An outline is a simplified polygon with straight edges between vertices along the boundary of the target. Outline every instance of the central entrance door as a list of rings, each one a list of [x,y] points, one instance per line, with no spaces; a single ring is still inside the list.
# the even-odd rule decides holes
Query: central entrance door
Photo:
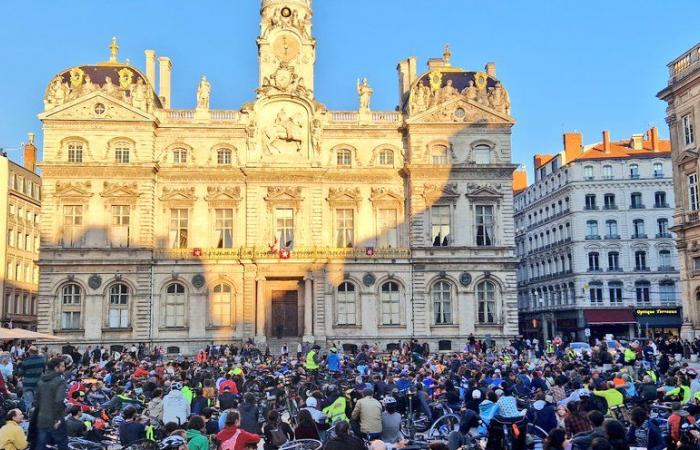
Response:
[[[297,290],[271,290],[271,331],[273,336],[277,338],[295,336],[299,336],[298,311],[298,299],[299,295]]]

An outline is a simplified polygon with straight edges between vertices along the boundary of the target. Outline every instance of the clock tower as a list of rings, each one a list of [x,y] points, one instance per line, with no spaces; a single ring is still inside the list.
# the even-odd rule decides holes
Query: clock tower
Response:
[[[315,51],[316,41],[311,35],[312,12],[311,7],[311,0],[261,0],[261,26],[260,35],[257,41],[259,56],[259,97],[279,93],[313,99]]]

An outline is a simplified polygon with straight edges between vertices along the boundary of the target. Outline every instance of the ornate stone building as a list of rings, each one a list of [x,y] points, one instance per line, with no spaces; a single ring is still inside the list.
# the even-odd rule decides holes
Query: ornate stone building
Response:
[[[210,110],[209,100],[216,92],[204,76],[197,88],[196,109],[180,110],[171,108],[170,80],[172,64],[167,57],[159,57],[159,91],[156,95],[156,55],[147,49],[145,73],[118,60],[116,41],[108,62],[74,67],[57,75],[47,87],[45,111],[39,115],[44,124],[42,245],[39,314],[39,329],[65,336],[65,342],[98,343],[154,342],[190,352],[211,342],[238,342],[250,338],[273,345],[301,340],[325,343],[395,342],[414,337],[445,349],[460,347],[469,333],[501,339],[518,333],[513,232],[510,100],[491,63],[482,71],[467,71],[451,65],[449,49],[418,76],[415,57],[399,63],[400,109],[388,112],[371,110],[372,89],[367,80],[357,81],[358,111],[330,111],[314,95],[315,40],[312,36],[310,0],[262,0],[259,45],[259,85],[254,99],[236,110]]]

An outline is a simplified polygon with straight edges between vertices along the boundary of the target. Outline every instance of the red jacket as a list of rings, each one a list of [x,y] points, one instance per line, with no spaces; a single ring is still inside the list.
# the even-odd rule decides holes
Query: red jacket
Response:
[[[258,434],[250,433],[240,428],[240,433],[237,438],[234,450],[244,450],[245,446],[251,444],[256,444],[262,439]],[[234,426],[227,426],[216,435],[218,441],[222,444],[234,435],[239,429]]]
[[[232,380],[228,379],[224,381],[219,385],[219,394],[223,393],[226,386],[230,387],[230,392],[235,395],[239,393],[236,383]]]

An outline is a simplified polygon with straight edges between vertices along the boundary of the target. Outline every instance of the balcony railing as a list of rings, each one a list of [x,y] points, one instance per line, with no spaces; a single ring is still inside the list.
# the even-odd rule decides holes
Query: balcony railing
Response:
[[[634,174],[630,174],[630,178],[633,179],[639,179],[640,177],[641,176],[637,173],[632,173]]]
[[[599,235],[588,235],[584,238],[587,240],[600,240],[601,238],[601,236]]]
[[[648,235],[643,233],[639,233],[637,234],[633,234],[629,237],[632,239],[647,239]]]
[[[372,120],[375,122],[389,122],[394,123],[401,122],[402,118],[401,113],[397,112],[372,112]]]
[[[585,205],[584,210],[598,210],[598,207],[595,205]]]
[[[664,202],[665,203],[656,203],[654,204],[654,208],[668,208],[670,207],[669,204]]]
[[[641,204],[631,204],[630,207],[630,209],[645,209],[645,205]]]
[[[658,233],[656,234],[656,238],[672,238],[672,237],[671,233],[666,232],[664,233]]]
[[[210,110],[210,116],[212,121],[238,121],[240,115],[239,111],[233,110]]]
[[[668,63],[669,71],[669,85],[692,71],[697,66],[700,59],[700,44],[692,48],[669,64]]]
[[[645,266],[645,267],[636,266],[634,270],[638,272],[649,272],[650,270],[650,268]]]
[[[189,121],[194,119],[194,110],[168,110],[168,119],[172,121]]]
[[[607,270],[609,272],[623,272],[623,269],[620,267],[608,267]]]
[[[672,266],[668,265],[663,265],[658,267],[658,271],[661,272],[674,272],[675,270],[676,269]]]
[[[605,210],[616,210],[618,209],[617,205],[613,204],[607,204],[603,206],[604,211]]]
[[[618,234],[610,234],[605,236],[605,239],[616,240],[620,239],[620,235]]]

